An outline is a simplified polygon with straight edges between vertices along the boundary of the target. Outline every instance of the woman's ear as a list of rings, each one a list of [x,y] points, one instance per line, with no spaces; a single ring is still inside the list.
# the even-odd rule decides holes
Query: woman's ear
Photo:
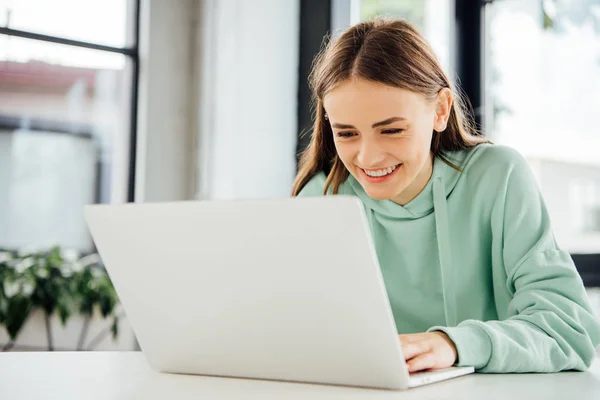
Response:
[[[452,98],[452,94],[449,88],[442,88],[437,94],[435,115],[434,124],[434,130],[437,132],[442,132],[446,129],[448,120],[449,118],[453,100]]]

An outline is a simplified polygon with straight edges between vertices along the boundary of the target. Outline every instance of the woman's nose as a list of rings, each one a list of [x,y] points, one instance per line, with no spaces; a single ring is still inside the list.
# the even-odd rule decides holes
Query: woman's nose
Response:
[[[357,158],[358,162],[362,168],[369,168],[373,167],[382,166],[380,164],[384,161],[385,157],[385,152],[381,145],[373,140],[365,141],[361,144]]]

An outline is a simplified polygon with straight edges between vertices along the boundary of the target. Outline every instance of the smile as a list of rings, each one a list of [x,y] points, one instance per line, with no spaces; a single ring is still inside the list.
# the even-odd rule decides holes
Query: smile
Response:
[[[392,173],[401,165],[399,164],[395,165],[387,168],[375,170],[370,170],[362,169],[364,173],[370,177],[383,177]]]
[[[366,170],[362,168],[359,168],[361,172],[363,177],[367,182],[372,183],[381,183],[387,181],[392,178],[400,168],[402,164],[401,163],[390,167],[381,169],[373,170]]]

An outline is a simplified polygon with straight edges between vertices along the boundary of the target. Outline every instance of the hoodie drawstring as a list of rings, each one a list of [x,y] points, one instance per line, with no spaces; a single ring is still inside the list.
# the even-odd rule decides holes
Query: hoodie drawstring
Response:
[[[434,211],[436,228],[439,259],[441,270],[442,286],[442,290],[446,323],[447,327],[454,327],[458,323],[457,318],[456,297],[454,289],[455,286],[452,281],[450,237],[449,236],[446,196],[444,184],[440,176],[433,181],[433,193]]]

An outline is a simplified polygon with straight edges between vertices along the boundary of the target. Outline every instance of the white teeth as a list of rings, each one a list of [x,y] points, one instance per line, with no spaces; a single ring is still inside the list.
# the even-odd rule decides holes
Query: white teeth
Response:
[[[368,176],[375,177],[380,177],[385,176],[393,172],[399,165],[399,164],[392,167],[386,168],[388,169],[372,170],[365,170],[363,169]]]

